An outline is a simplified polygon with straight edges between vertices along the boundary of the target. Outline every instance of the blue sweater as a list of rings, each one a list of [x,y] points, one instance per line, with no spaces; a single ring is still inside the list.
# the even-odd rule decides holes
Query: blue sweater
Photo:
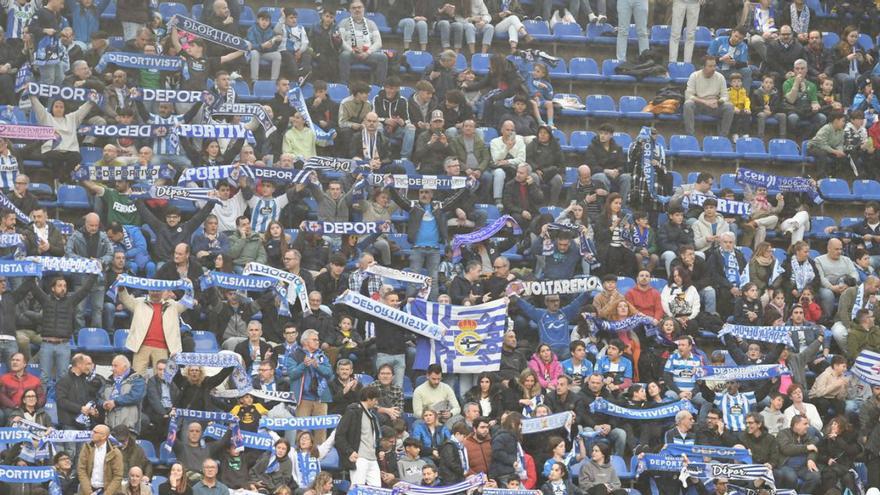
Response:
[[[273,44],[273,46],[267,49],[261,47],[262,44],[272,39],[275,35],[271,25],[264,30],[260,28],[258,24],[254,24],[248,29],[247,36],[247,40],[251,42],[252,46],[261,53],[265,53],[275,51],[277,51],[277,44]]]
[[[530,319],[537,324],[541,343],[546,343],[552,347],[561,346],[568,346],[570,342],[570,322],[577,316],[579,308],[590,296],[590,292],[584,292],[558,311],[552,313],[545,309],[537,308],[523,298],[517,298],[517,304]]]
[[[75,39],[88,45],[91,41],[91,35],[100,29],[100,16],[110,3],[110,0],[98,0],[92,8],[84,8],[79,1],[74,0],[68,3],[74,31]]]

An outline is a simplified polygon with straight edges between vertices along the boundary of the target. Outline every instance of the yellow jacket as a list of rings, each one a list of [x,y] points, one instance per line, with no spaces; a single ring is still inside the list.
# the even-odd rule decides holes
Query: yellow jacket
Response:
[[[745,88],[728,88],[730,102],[734,107],[735,109],[744,110],[750,110],[750,100]]]

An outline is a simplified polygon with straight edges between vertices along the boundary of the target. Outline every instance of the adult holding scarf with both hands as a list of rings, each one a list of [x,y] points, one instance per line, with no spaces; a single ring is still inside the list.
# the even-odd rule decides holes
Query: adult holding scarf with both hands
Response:
[[[332,401],[332,393],[329,386],[329,382],[333,377],[333,372],[328,358],[320,348],[318,332],[313,329],[307,329],[301,335],[301,345],[285,358],[284,362],[290,381],[294,400],[297,404],[296,417],[327,415],[327,404]],[[320,444],[326,439],[326,430],[315,430],[315,442]]]

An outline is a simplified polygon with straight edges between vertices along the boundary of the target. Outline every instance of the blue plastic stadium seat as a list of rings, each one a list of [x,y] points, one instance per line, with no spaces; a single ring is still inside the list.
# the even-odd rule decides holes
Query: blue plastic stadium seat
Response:
[[[111,0],[108,4],[105,9],[100,16],[101,19],[112,20],[116,20],[117,9],[116,0]]]
[[[412,250],[412,246],[408,239],[407,234],[403,233],[396,233],[392,234],[388,234],[388,238],[394,241],[400,249],[400,254],[408,256]]]
[[[573,79],[570,73],[565,60],[561,58],[558,63],[554,66],[548,66],[549,72],[549,76],[553,81],[568,80]]]
[[[670,37],[670,27],[667,25],[654,25],[651,27],[650,40],[650,44],[656,45],[668,46]]]
[[[672,156],[677,156],[693,158],[699,158],[703,156],[703,153],[696,137],[691,135],[673,135],[670,139],[668,154]]]
[[[570,135],[569,144],[570,148],[575,152],[581,153],[586,151],[590,144],[596,136],[596,133],[592,131],[575,131]]]
[[[245,4],[242,8],[240,17],[239,22],[240,26],[244,28],[249,28],[255,24],[256,24],[256,17],[254,12],[252,8]]]
[[[632,142],[632,138],[629,134],[624,132],[618,131],[613,134],[613,140],[626,152],[630,147]],[[657,135],[657,142],[665,145],[665,144],[661,135]]]
[[[720,192],[720,190],[726,188],[730,189],[736,194],[742,194],[744,190],[743,186],[737,182],[735,174],[729,173],[721,174],[717,183],[717,188]]]
[[[605,78],[611,82],[626,83],[633,83],[638,80],[633,76],[627,75],[620,75],[615,72],[616,67],[620,65],[622,61],[615,59],[605,59],[602,64],[602,73]]]
[[[539,208],[539,213],[550,215],[554,219],[558,217],[562,213],[563,209],[557,206],[544,206]]]
[[[406,99],[408,100],[415,93],[415,89],[413,87],[407,86],[401,86],[400,90],[400,95]]]
[[[195,352],[219,352],[219,347],[215,336],[212,332],[204,331],[194,331],[191,332],[193,337]]]
[[[159,457],[159,464],[162,465],[170,466],[178,461],[171,448],[166,448],[166,442],[162,442],[159,449],[158,453]]]
[[[800,151],[796,142],[788,139],[771,139],[768,146],[768,153],[771,159],[784,162],[802,162],[802,156]]]
[[[320,466],[322,470],[330,470],[334,471],[339,470],[339,456],[338,452],[335,448],[331,448],[327,455],[320,460]]]
[[[564,150],[568,147],[568,136],[562,130],[558,129],[553,129],[552,134],[557,140],[560,146]]]
[[[468,62],[466,58],[462,53],[458,53],[456,59],[455,69],[459,71],[463,71],[468,68]]]
[[[738,155],[734,150],[732,144],[728,138],[721,136],[706,136],[703,140],[703,150],[705,155],[714,159],[735,159]]]
[[[815,157],[808,154],[808,144],[809,140],[805,140],[801,143],[801,147],[800,147],[802,155],[802,160],[811,163],[815,163]]]
[[[635,287],[635,280],[629,277],[624,277],[618,276],[617,281],[617,288],[620,293],[625,295],[629,290]]]
[[[163,19],[163,20],[167,21],[174,15],[189,16],[189,12],[186,6],[180,3],[174,2],[165,2],[159,4],[159,12]]]
[[[350,96],[349,88],[347,84],[329,83],[327,91],[330,99],[337,103],[341,102],[346,97]]]
[[[563,182],[564,187],[569,187],[576,183],[578,179],[578,175],[577,168],[573,167],[566,167],[564,175]]]
[[[475,211],[482,211],[486,213],[487,217],[487,221],[491,222],[497,219],[501,216],[500,212],[496,205],[492,204],[486,204],[478,203],[474,205]]]
[[[703,26],[698,26],[695,33],[695,46],[701,48],[707,48],[713,39],[711,31],[707,27]]]
[[[809,238],[826,239],[830,236],[824,232],[824,228],[836,226],[836,222],[833,218],[824,216],[814,216],[810,218],[810,230],[807,235]]]
[[[845,229],[859,224],[863,222],[863,218],[859,217],[844,217],[840,219],[839,228],[841,229]]]
[[[114,348],[110,340],[108,333],[103,328],[81,328],[77,334],[76,339],[77,349],[82,351],[97,352],[112,352]]]
[[[319,23],[320,17],[316,9],[308,8],[296,8],[298,15],[298,24],[304,27],[308,28],[313,26]]]
[[[681,186],[683,179],[680,173],[676,171],[673,170],[668,172],[671,175],[672,179],[673,188],[677,188],[677,187]]]
[[[767,151],[765,150],[763,140],[759,138],[741,137],[737,139],[735,145],[737,154],[743,158],[749,160],[767,160],[769,157]]]
[[[192,17],[193,18],[197,20],[201,20],[203,11],[203,4],[199,3],[197,3],[193,5],[191,9]]]
[[[233,83],[233,88],[236,95],[236,99],[244,102],[248,102],[253,101],[251,95],[251,91],[247,81],[240,79],[236,79]]]
[[[574,57],[569,62],[569,70],[571,78],[575,80],[594,81],[600,81],[604,80],[604,76],[599,71],[598,65],[594,59],[585,57]]]
[[[129,334],[129,329],[118,329],[114,331],[113,340],[113,346],[115,352],[125,352],[128,350],[125,345],[127,339]]]
[[[587,41],[587,37],[578,24],[574,23],[558,23],[554,25],[552,32],[555,39],[561,42],[584,43]]]
[[[271,80],[257,80],[253,82],[253,99],[257,101],[269,101],[274,97],[275,91],[275,86],[276,82]]]
[[[523,24],[529,34],[537,41],[552,41],[556,38],[550,31],[547,23],[543,21],[531,20],[527,20],[522,22]]]
[[[841,201],[848,201],[853,199],[853,195],[846,180],[830,178],[832,179],[823,179],[819,181],[818,185],[819,192],[822,197],[830,200]]]
[[[491,140],[499,136],[498,132],[495,128],[489,127],[481,127],[476,129],[482,136],[485,144],[488,145],[490,144]]]
[[[392,34],[392,28],[389,24],[384,14],[377,12],[367,12],[364,16],[372,20],[376,23],[378,31],[382,34]]]
[[[616,44],[616,35],[614,32],[614,26],[606,23],[599,24],[595,23],[588,23],[586,31],[586,38],[587,42],[595,44],[604,44],[609,45]],[[558,28],[560,24],[558,24],[554,27]]]
[[[839,36],[834,32],[823,32],[823,42],[826,49],[830,50],[834,48],[838,44],[840,40]]]
[[[615,102],[611,96],[605,95],[588,95],[586,99],[586,110],[589,116],[595,117],[612,118],[620,117],[621,113],[616,108]]]
[[[689,77],[695,70],[693,63],[681,62],[668,63],[668,71],[671,80],[676,83],[686,83]]]
[[[489,54],[476,53],[471,56],[471,68],[475,74],[480,75],[484,75],[488,73],[490,56]]]
[[[55,193],[50,185],[43,183],[31,182],[27,190],[36,197],[40,205],[44,207],[54,207],[58,204],[55,200]]]
[[[145,457],[150,463],[154,465],[158,464],[159,460],[157,455],[155,449],[154,445],[149,441],[144,439],[138,439],[137,444],[143,449]]]
[[[643,110],[647,104],[646,100],[640,96],[622,96],[620,99],[620,112],[624,118],[642,120],[651,120],[655,117],[653,113],[644,111]]]
[[[866,51],[873,50],[874,46],[874,42],[869,34],[863,33],[859,33],[858,45]]]
[[[635,472],[631,472],[624,459],[620,456],[612,455],[610,459],[611,466],[617,474],[620,480],[630,480],[635,478]]]
[[[561,111],[561,115],[567,117],[586,117],[590,114],[587,109],[581,109],[563,108]],[[575,99],[579,102],[582,101],[580,97],[574,94],[564,93],[560,93],[558,92],[554,94],[554,99],[559,99],[566,98]]]
[[[405,58],[410,67],[410,72],[421,74],[429,64],[433,63],[433,55],[429,52],[413,50],[405,51]]]
[[[862,201],[876,201],[880,200],[880,183],[874,180],[857,180],[853,182],[853,196]]]
[[[60,207],[65,208],[81,210],[82,209],[91,210],[92,206],[87,193],[83,186],[63,184],[58,187],[57,194],[57,202]]]
[[[650,283],[652,287],[659,291],[662,291],[664,287],[665,288],[667,284],[667,280],[662,278],[656,278],[652,277]]]

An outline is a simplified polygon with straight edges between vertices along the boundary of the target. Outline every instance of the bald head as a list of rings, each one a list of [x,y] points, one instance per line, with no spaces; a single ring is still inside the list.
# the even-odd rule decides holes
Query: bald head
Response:
[[[84,227],[87,233],[91,234],[95,234],[98,232],[100,225],[100,217],[96,213],[92,212],[85,215],[84,220]]]
[[[827,244],[827,253],[829,258],[833,260],[837,260],[841,258],[843,247],[842,241],[836,238],[831,238]]]
[[[99,446],[105,443],[109,437],[110,433],[110,429],[107,425],[99,424],[94,427],[92,431],[92,440],[94,444]]]
[[[591,176],[591,168],[585,164],[578,167],[577,172],[578,170],[578,176],[581,182],[586,182]]]

